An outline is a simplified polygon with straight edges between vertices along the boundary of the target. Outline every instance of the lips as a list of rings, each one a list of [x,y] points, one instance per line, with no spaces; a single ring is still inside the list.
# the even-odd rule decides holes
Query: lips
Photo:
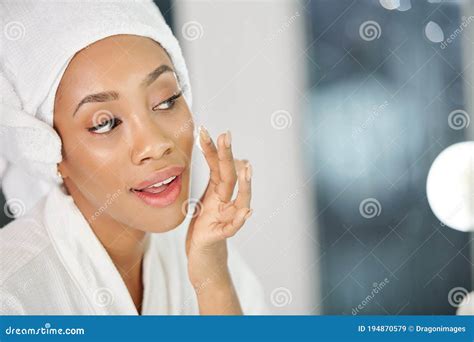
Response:
[[[147,191],[151,192],[156,193],[156,190],[152,189],[154,188],[158,189],[161,185],[165,185],[170,183],[185,170],[183,166],[172,166],[162,170],[158,171],[149,176],[145,181],[143,181],[136,186],[132,188],[132,190],[139,191]]]
[[[132,193],[136,195],[141,200],[146,204],[151,206],[160,208],[165,207],[175,202],[181,192],[182,178],[182,174],[184,170],[184,167],[178,166],[173,166],[161,171],[154,173],[146,180],[137,185],[136,187],[131,189]]]

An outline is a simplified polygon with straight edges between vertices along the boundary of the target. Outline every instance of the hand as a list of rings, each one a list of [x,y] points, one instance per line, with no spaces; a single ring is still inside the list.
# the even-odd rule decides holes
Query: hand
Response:
[[[234,160],[231,145],[230,131],[220,135],[217,140],[217,148],[207,130],[201,126],[199,137],[203,153],[210,169],[210,178],[206,189],[197,206],[189,227],[186,240],[186,252],[188,259],[188,270],[190,279],[195,287],[208,281],[225,284],[229,282],[230,278],[227,267],[227,250],[226,239],[237,233],[253,212],[250,208],[252,167],[248,162]],[[231,198],[238,178],[238,193],[235,199]]]

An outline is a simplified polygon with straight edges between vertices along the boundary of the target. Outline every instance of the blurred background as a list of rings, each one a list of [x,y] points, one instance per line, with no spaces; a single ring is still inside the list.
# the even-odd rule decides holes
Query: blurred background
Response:
[[[319,0],[291,1],[155,0],[182,45],[190,73],[194,100],[193,108],[197,125],[204,124],[214,136],[228,129],[232,131],[235,157],[250,159],[254,168],[253,203],[254,215],[233,241],[263,283],[267,302],[272,314],[379,314],[383,315],[454,314],[458,306],[452,290],[472,291],[474,274],[472,233],[459,232],[443,225],[432,213],[426,197],[426,179],[431,164],[441,151],[452,144],[473,139],[473,58],[474,2],[467,0]],[[198,149],[195,153],[193,194],[196,198],[206,184],[208,172]],[[5,208],[0,226],[11,220]]]

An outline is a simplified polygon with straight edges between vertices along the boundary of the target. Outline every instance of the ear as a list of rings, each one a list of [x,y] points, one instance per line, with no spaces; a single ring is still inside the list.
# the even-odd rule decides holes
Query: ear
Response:
[[[61,161],[61,162],[57,164],[57,169],[60,177],[64,178],[62,179],[68,178],[68,173],[67,166],[64,160]]]

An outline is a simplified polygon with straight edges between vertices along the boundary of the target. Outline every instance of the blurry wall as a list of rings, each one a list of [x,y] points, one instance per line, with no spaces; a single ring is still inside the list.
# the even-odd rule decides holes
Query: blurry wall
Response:
[[[297,6],[297,2],[287,1],[176,1],[173,7],[175,30],[183,47],[190,72],[194,99],[194,112],[197,124],[204,124],[214,137],[227,129],[232,131],[235,157],[248,159],[253,164],[254,174],[252,207],[255,213],[240,233],[233,240],[263,282],[267,302],[274,314],[303,314],[313,312],[319,291],[316,275],[318,271],[318,240],[314,223],[308,212],[314,207],[310,200],[310,186],[314,175],[303,169],[301,147],[302,109],[304,105],[305,70],[303,50],[304,38],[304,15]],[[201,193],[209,172],[204,160],[198,155],[193,165],[196,178],[194,193]]]

